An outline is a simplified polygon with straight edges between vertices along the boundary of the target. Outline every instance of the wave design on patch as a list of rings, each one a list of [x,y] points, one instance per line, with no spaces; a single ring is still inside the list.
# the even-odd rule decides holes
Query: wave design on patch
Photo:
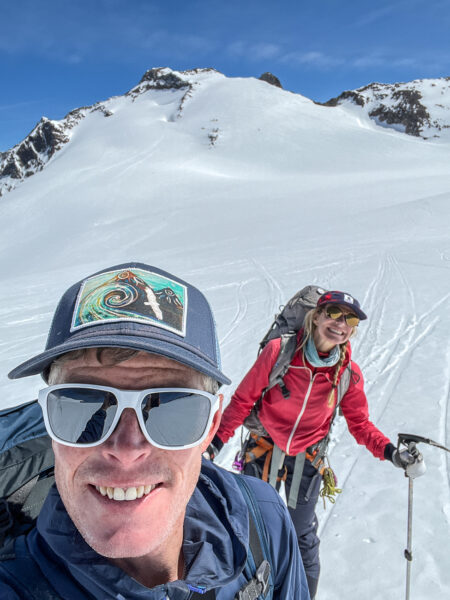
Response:
[[[112,321],[143,321],[175,332],[184,335],[184,319],[186,299],[186,288],[180,284],[156,274],[137,269],[104,273],[93,277],[85,281],[80,291],[75,308],[71,331],[87,326]]]

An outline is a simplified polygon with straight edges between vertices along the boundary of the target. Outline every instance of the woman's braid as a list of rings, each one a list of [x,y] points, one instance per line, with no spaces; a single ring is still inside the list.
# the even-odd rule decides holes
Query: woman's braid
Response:
[[[328,406],[332,406],[334,402],[335,392],[337,388],[339,373],[346,357],[348,341],[341,345],[340,346],[340,356],[335,368],[334,376],[333,380],[332,387],[330,394],[328,398]]]

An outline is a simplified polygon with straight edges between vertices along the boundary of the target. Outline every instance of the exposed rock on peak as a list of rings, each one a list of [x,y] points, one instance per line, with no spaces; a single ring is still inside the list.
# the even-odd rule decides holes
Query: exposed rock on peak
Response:
[[[44,117],[33,130],[22,142],[9,151],[4,153],[0,157],[0,197],[4,191],[12,189],[17,181],[25,178],[42,169],[44,165],[54,154],[58,150],[69,141],[69,137],[60,122],[52,121]]]
[[[269,72],[264,72],[259,78],[259,79],[282,89],[282,85],[280,81],[276,76]]]
[[[0,197],[6,192],[12,190],[19,182],[41,170],[52,157],[62,146],[70,141],[70,130],[90,111],[101,111],[105,117],[111,116],[111,112],[107,110],[103,104],[99,103],[90,107],[84,107],[76,109],[70,112],[60,121],[50,120],[44,116],[28,136],[21,142],[8,151],[0,154]]]
[[[356,104],[360,106],[365,106],[365,100],[363,96],[356,91],[345,91],[337,97],[331,99],[324,103],[316,103],[324,106],[335,107],[341,104],[346,100],[349,100]]]
[[[131,89],[126,95],[130,95],[134,97],[150,89],[173,89],[173,90],[189,88],[195,83],[199,76],[207,74],[219,74],[219,72],[212,68],[197,69],[182,71],[174,71],[169,68],[152,68],[144,74],[137,86]]]
[[[431,137],[441,137],[442,130],[449,128],[448,121],[448,113],[450,109],[450,78],[440,78],[442,79],[417,80],[407,83],[385,84],[374,83],[353,91],[345,91],[341,95],[326,102],[322,105],[332,107],[350,102],[365,109],[370,118],[374,119],[381,125],[398,129],[407,134],[427,139]]]
[[[146,71],[138,85],[145,83],[148,83],[150,87],[161,89],[180,89],[188,86],[189,82],[185,79],[181,77],[175,72],[167,68],[154,68]]]
[[[26,139],[21,142],[15,149],[15,153],[5,153],[5,163],[2,170],[2,175],[17,179],[31,175],[36,169],[42,166],[43,160],[48,159],[65,143],[68,141],[68,137],[64,132],[63,128],[57,123],[43,117],[35,128]]]

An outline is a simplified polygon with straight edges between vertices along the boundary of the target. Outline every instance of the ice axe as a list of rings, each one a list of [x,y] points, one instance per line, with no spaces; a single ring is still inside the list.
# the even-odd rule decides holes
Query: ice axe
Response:
[[[405,470],[405,476],[408,477],[408,515],[407,538],[407,546],[404,552],[405,557],[407,561],[406,590],[406,600],[410,600],[410,584],[411,574],[412,552],[412,520],[413,498],[413,482],[414,478],[408,474],[407,470]],[[400,444],[405,445],[412,456],[418,456],[418,451],[416,447],[416,443],[424,443],[441,449],[450,452],[450,449],[428,438],[413,434],[399,433],[397,447],[400,452]]]

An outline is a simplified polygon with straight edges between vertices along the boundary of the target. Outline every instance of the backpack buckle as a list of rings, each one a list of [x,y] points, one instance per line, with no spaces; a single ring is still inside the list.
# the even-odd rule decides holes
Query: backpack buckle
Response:
[[[285,399],[288,399],[290,396],[290,392],[286,385],[285,384],[283,379],[280,379],[279,384],[282,394]]]
[[[258,568],[255,575],[256,579],[262,584],[262,591],[261,593],[265,596],[269,588],[269,581],[271,569],[270,564],[267,560],[264,560]]]
[[[266,560],[263,561],[257,570],[254,577],[241,589],[236,597],[236,600],[257,600],[262,595],[265,597],[269,587],[269,579],[271,570],[270,563]]]

